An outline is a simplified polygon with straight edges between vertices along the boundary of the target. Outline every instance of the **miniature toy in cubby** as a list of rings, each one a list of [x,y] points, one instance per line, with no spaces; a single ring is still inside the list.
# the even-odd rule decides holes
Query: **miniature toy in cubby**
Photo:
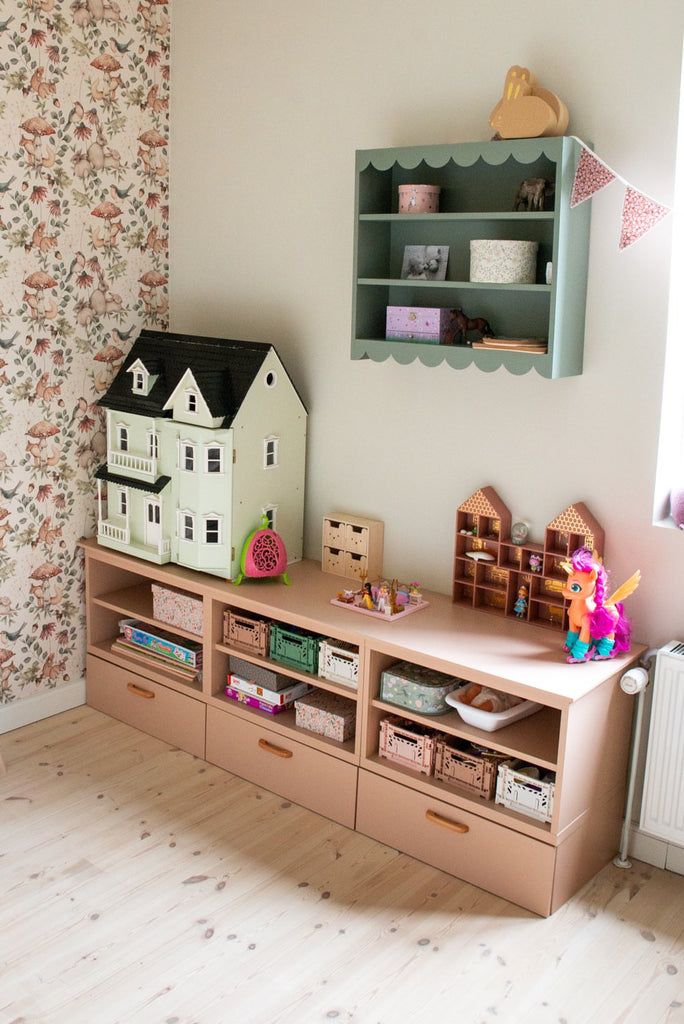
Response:
[[[382,575],[384,532],[384,525],[382,521],[342,513],[326,515],[323,520],[322,554],[321,571],[359,580]]]
[[[546,527],[544,544],[530,542],[523,530],[523,543],[515,543],[511,536],[511,514],[492,487],[483,487],[468,499],[457,509],[453,588],[454,602],[556,629],[566,629],[568,603],[562,595],[562,584],[567,578],[562,565],[576,548],[585,546],[600,553],[603,549],[605,532],[583,503],[577,502],[565,509]]]

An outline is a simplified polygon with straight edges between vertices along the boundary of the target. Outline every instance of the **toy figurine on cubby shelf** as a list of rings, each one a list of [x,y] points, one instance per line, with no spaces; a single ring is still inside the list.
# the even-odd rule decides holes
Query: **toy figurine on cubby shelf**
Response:
[[[363,572],[361,579],[361,587],[354,592],[347,589],[337,593],[336,597],[330,600],[332,604],[375,617],[393,621],[406,615],[426,607],[428,603],[423,600],[420,585],[415,581],[408,583],[401,583],[395,578],[391,582],[383,579],[371,585]]]
[[[607,574],[600,558],[585,546],[574,551],[570,560],[562,564],[569,576],[562,591],[563,597],[570,602],[568,613],[569,627],[564,648],[569,663],[579,663],[591,660],[606,660],[629,650],[631,633],[629,622],[623,611],[623,600],[635,591],[640,581],[640,574],[638,570],[606,600]]]
[[[528,604],[529,588],[525,585],[521,585],[518,590],[518,594],[513,609],[517,618],[524,619],[526,616]]]
[[[258,578],[269,578],[281,576],[283,583],[289,585],[290,581],[286,570],[288,563],[285,545],[279,534],[269,526],[269,518],[265,514],[260,517],[260,526],[249,534],[243,545],[240,562],[240,571],[235,581],[235,585],[239,585],[245,577],[253,579]]]
[[[566,577],[564,564],[576,548],[583,546],[601,551],[604,543],[604,531],[582,502],[571,505],[558,515],[546,528],[543,544],[531,542],[527,537],[520,544],[517,530],[514,538],[510,512],[492,487],[484,487],[472,495],[457,509],[453,585],[453,602],[523,621],[558,629],[567,628],[569,602],[562,592]]]

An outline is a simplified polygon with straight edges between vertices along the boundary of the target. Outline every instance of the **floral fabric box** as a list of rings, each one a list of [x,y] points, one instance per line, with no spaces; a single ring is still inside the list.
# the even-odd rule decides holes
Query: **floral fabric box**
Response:
[[[386,339],[409,340],[427,343],[435,344],[444,343],[451,326],[453,310],[448,308],[412,307],[388,306],[386,314]]]
[[[356,705],[354,701],[325,691],[317,691],[295,701],[296,719],[296,727],[303,728],[343,743],[353,738],[355,733]]]
[[[153,618],[172,626],[176,626],[200,636],[203,634],[203,603],[202,598],[173,588],[152,584],[153,606]]]
[[[463,682],[458,679],[425,667],[405,662],[397,662],[382,673],[380,687],[380,699],[399,706],[427,715],[438,715],[446,713],[450,708],[445,699],[447,694],[456,689]]]

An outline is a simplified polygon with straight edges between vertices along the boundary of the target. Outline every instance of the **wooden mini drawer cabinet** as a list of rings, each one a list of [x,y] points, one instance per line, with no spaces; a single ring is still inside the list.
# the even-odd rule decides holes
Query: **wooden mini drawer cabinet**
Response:
[[[199,757],[205,757],[205,706],[203,702],[173,690],[94,656],[88,654],[86,670],[86,685],[87,703],[96,709]]]
[[[355,579],[360,579],[364,573],[373,581],[382,575],[383,563],[384,524],[380,521],[354,516],[344,513],[324,516],[322,542],[322,571]]]
[[[210,706],[207,710],[207,734],[206,759],[228,771],[349,827],[354,828],[358,768],[263,727],[240,719],[228,712]]]

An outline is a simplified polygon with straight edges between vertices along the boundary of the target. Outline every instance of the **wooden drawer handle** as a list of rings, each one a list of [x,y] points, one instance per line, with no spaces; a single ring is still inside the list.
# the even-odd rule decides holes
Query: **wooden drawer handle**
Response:
[[[442,827],[461,834],[469,833],[469,827],[461,823],[449,819],[432,810],[427,810],[425,816],[427,820]]]
[[[129,682],[127,686],[128,691],[135,695],[148,700],[155,698],[156,694],[153,692],[145,689],[133,683]]]
[[[261,749],[281,758],[290,758],[293,756],[293,752],[291,751],[273,744],[266,739],[260,738],[258,741],[258,745]]]

